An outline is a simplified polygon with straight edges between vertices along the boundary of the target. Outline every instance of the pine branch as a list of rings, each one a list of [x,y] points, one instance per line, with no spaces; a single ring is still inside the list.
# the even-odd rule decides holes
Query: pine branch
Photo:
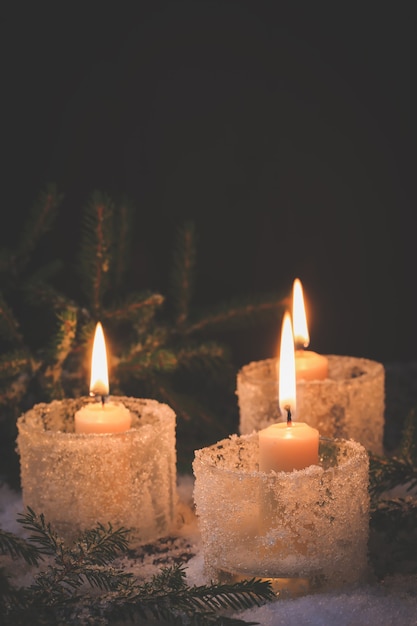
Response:
[[[378,579],[384,579],[387,575],[398,574],[417,574],[417,505],[414,497],[406,498],[392,498],[379,501],[372,511],[370,522],[369,554],[373,569]]]
[[[376,455],[370,454],[370,491],[373,501],[377,501],[378,498],[382,493],[400,485],[404,486],[408,492],[417,487],[417,414],[415,409],[407,415],[400,445],[398,453],[390,457],[383,457]]]
[[[83,216],[83,225],[79,263],[81,279],[85,295],[88,299],[89,304],[94,315],[99,319],[102,309],[102,299],[108,285],[113,249],[113,233],[114,205],[112,201],[106,194],[96,191],[92,194]]]
[[[174,314],[174,324],[181,329],[188,319],[190,311],[190,304],[192,299],[195,276],[196,252],[196,234],[194,222],[187,222],[177,229],[177,234],[174,249],[170,283],[170,295],[172,302]]]
[[[414,408],[406,417],[402,437],[400,449],[401,449],[401,456],[409,461],[414,466],[417,468],[417,412]]]
[[[23,557],[31,566],[38,566],[45,556],[49,557],[46,568],[35,575],[33,584],[18,591],[5,583],[1,588],[0,604],[4,609],[5,625],[25,624],[29,615],[32,619],[31,624],[74,625],[95,623],[110,624],[114,619],[135,620],[139,618],[150,624],[154,620],[166,620],[170,623],[212,625],[248,625],[248,622],[228,617],[225,613],[259,606],[265,602],[276,599],[269,582],[253,579],[234,584],[215,584],[191,587],[186,584],[184,565],[180,564],[163,568],[147,582],[138,584],[130,573],[110,565],[112,561],[128,548],[128,531],[122,528],[114,530],[109,523],[107,527],[100,524],[82,534],[71,546],[67,546],[53,530],[42,514],[38,515],[28,507],[26,512],[20,515],[18,522],[31,533],[27,541],[19,540],[9,533],[0,532],[0,549],[14,557]],[[93,596],[88,593],[88,589],[96,591]]]
[[[115,233],[114,237],[115,241],[115,259],[114,264],[113,279],[116,289],[121,287],[127,271],[130,257],[132,237],[133,230],[132,226],[133,218],[133,207],[130,201],[125,197],[117,207],[115,225]]]
[[[128,545],[128,531],[124,529],[113,529],[112,525],[108,524],[107,529],[103,524],[99,524],[94,528],[83,533],[82,538],[79,542],[79,548],[84,561],[92,564],[105,565],[109,563],[119,556],[121,552],[127,551]]]
[[[119,301],[113,305],[108,306],[103,312],[103,320],[116,320],[119,322],[126,320],[130,320],[136,324],[142,325],[145,329],[154,318],[156,311],[161,308],[165,300],[162,295],[155,293],[148,292],[137,294],[132,292],[124,299]]]
[[[214,341],[207,341],[199,344],[193,343],[179,348],[177,354],[179,365],[186,372],[194,375],[199,373],[206,372],[210,372],[210,378],[215,379],[219,375],[224,375],[224,367],[230,365],[230,351],[226,346]]]
[[[26,513],[19,514],[17,521],[21,524],[24,529],[29,531],[32,533],[28,541],[33,545],[34,545],[40,554],[51,555],[56,554],[60,548],[62,542],[52,528],[50,524],[46,522],[43,514],[38,515],[28,506]]]
[[[31,357],[23,350],[15,350],[15,351],[3,354],[0,357],[0,380],[3,379],[9,380],[31,369],[32,364]]]
[[[37,201],[30,212],[23,226],[14,261],[19,272],[26,266],[30,258],[32,252],[38,244],[40,239],[46,232],[50,230],[57,214],[57,210],[62,201],[63,196],[57,193],[56,185],[50,183],[44,192],[41,193]]]
[[[216,584],[188,587],[185,582],[185,573],[182,565],[176,565],[170,568],[165,568],[147,584],[131,588],[127,597],[116,601],[112,613],[119,617],[133,617],[137,615],[144,619],[148,617],[182,624],[186,620],[187,625],[190,619],[194,619],[196,624],[248,624],[243,621],[225,617],[221,612],[242,610],[263,604],[276,598],[269,582],[253,579],[233,584]]]
[[[72,349],[75,340],[77,328],[77,314],[73,307],[70,307],[57,314],[58,327],[54,336],[51,340],[50,345],[48,350],[49,354],[48,363],[44,375],[46,388],[50,391],[50,399],[64,397],[64,392],[62,387],[63,373],[63,366]]]
[[[197,311],[193,304],[196,257],[196,228],[192,222],[186,223],[178,229],[174,248],[169,297],[147,290],[137,294],[121,277],[126,276],[133,207],[126,201],[117,204],[105,193],[94,191],[84,206],[80,247],[76,254],[76,269],[82,279],[74,285],[61,277],[62,265],[55,261],[44,262],[40,267],[25,261],[25,274],[10,260],[4,266],[3,292],[0,297],[0,335],[8,361],[4,376],[0,373],[0,403],[7,407],[7,419],[14,418],[33,403],[79,395],[89,377],[86,368],[96,321],[103,321],[110,354],[111,389],[122,395],[135,395],[161,388],[175,398],[178,422],[199,423],[212,419],[212,437],[216,436],[219,425],[216,413],[223,416],[222,436],[225,415],[234,420],[235,394],[230,382],[233,375],[232,353],[215,334],[271,320],[276,321],[285,300],[276,296],[221,303],[207,312]],[[40,241],[41,233],[49,228],[55,211],[53,199],[45,204],[45,196],[35,212],[38,235],[25,250],[33,252]],[[67,294],[68,284],[76,293]],[[234,422],[230,421],[230,430],[235,430]],[[58,319],[58,330],[54,326],[54,319]],[[56,206],[61,198],[56,193]]]
[[[22,335],[20,331],[19,324],[12,310],[7,303],[2,293],[0,291],[0,336],[9,342],[15,345],[22,345],[23,341]]]
[[[23,287],[28,304],[38,307],[47,305],[50,308],[58,312],[69,307],[77,308],[75,302],[50,285],[38,276],[32,276]]]
[[[264,321],[268,319],[274,320],[278,320],[280,313],[284,310],[287,305],[287,298],[276,294],[271,294],[263,297],[249,300],[242,299],[238,301],[225,302],[213,308],[207,313],[195,318],[183,331],[185,335],[189,335],[203,332],[236,329],[259,323],[260,318]]]
[[[16,536],[12,533],[0,529],[0,554],[4,555],[8,554],[15,559],[19,557],[23,558],[29,565],[38,565],[40,560],[42,560],[42,556],[36,548],[25,540]]]

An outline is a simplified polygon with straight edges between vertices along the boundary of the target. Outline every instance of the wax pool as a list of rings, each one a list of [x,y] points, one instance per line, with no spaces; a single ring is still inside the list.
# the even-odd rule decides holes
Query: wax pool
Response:
[[[131,428],[131,413],[123,404],[110,401],[106,403],[98,402],[88,404],[75,413],[74,420],[75,433],[110,433],[125,432]]]
[[[319,459],[318,455],[319,443],[319,431],[302,422],[290,422],[289,424],[285,423],[277,423],[259,431],[259,470],[264,472],[277,471],[283,471],[287,472],[295,470],[303,469],[311,465],[317,465]]]

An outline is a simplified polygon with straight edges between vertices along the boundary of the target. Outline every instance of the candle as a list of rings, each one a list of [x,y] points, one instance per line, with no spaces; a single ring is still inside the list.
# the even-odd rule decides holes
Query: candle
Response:
[[[296,349],[295,352],[295,363],[297,380],[322,380],[328,378],[328,358],[313,351],[306,350],[310,341],[301,281],[296,277],[293,286],[293,310],[292,314],[293,320],[294,340]]]
[[[90,386],[90,395],[101,396],[101,401],[89,404],[76,412],[74,417],[76,433],[111,433],[124,432],[130,429],[131,425],[131,416],[130,412],[123,404],[104,400],[109,393],[109,386],[106,348],[102,326],[99,321],[96,327],[93,347]]]
[[[259,469],[264,472],[277,471],[288,471],[303,469],[308,466],[318,464],[319,431],[305,423],[293,423],[292,417],[295,413],[296,407],[296,380],[294,340],[290,316],[288,312],[284,314],[282,327],[279,366],[279,401],[281,412],[287,415],[286,423],[277,423],[259,431]]]

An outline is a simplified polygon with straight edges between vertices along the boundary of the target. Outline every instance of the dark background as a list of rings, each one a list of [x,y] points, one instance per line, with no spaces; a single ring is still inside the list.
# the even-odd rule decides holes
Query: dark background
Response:
[[[416,3],[288,3],[255,1],[171,2],[103,3],[56,3],[47,11],[40,6],[3,10],[0,27],[2,70],[2,243],[11,244],[25,214],[47,182],[55,182],[66,197],[49,251],[71,261],[78,245],[80,214],[92,191],[99,188],[117,199],[125,193],[137,207],[132,287],[165,291],[174,229],[188,218],[195,220],[199,236],[197,304],[213,304],[227,297],[276,291],[287,293],[297,275],[303,282],[310,315],[311,348],[322,353],[361,356],[386,362],[415,360],[417,344],[415,185],[416,165]],[[275,326],[239,337],[238,357],[242,362],[274,356],[281,319]]]

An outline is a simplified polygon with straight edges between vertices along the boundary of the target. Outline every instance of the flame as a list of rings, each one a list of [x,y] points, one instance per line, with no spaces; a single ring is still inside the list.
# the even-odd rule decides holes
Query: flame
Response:
[[[93,346],[92,357],[91,377],[90,384],[90,394],[105,396],[109,394],[109,389],[108,370],[106,348],[103,330],[101,323],[99,321],[96,326]]]
[[[307,324],[302,285],[300,280],[296,278],[293,285],[293,313],[292,311],[294,334],[294,341],[297,346],[302,346],[305,348],[309,345],[310,341],[309,333]]]
[[[281,337],[279,365],[279,404],[282,415],[286,415],[289,409],[293,415],[296,410],[296,374],[295,361],[294,340],[290,313],[286,312],[283,319]]]

